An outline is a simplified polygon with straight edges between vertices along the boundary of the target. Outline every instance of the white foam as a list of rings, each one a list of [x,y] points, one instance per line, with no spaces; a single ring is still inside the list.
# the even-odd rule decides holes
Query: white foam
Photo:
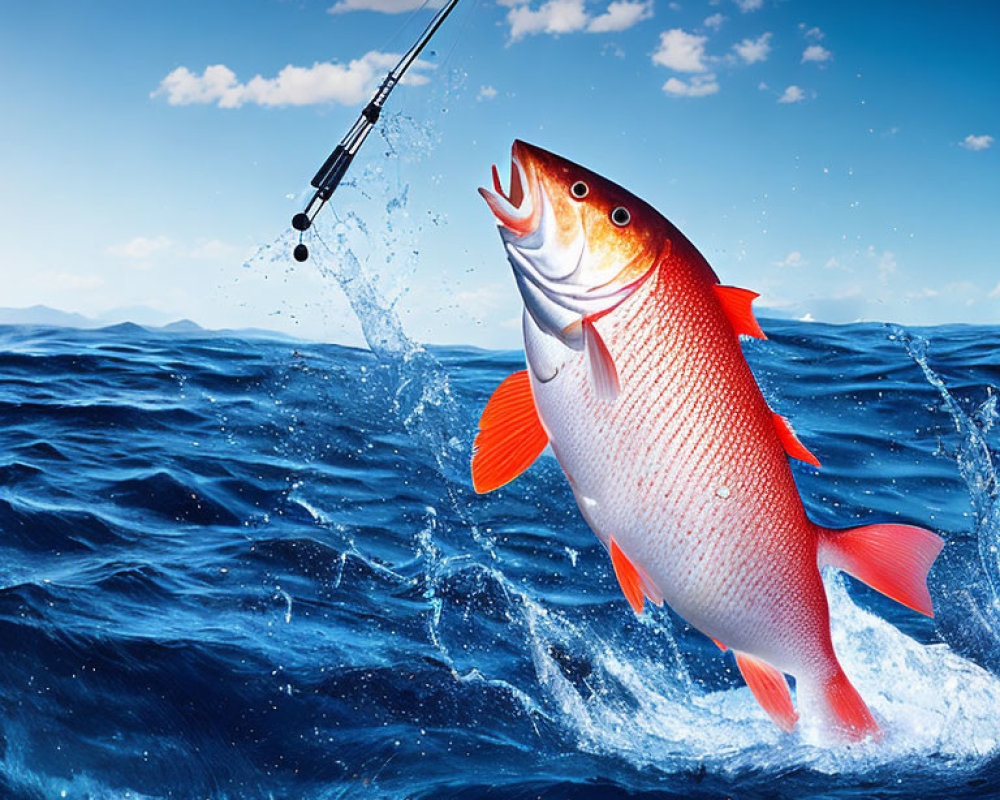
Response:
[[[907,762],[908,768],[939,771],[976,766],[1000,751],[1000,679],[951,651],[945,644],[922,645],[881,618],[860,608],[851,600],[839,575],[826,579],[831,603],[835,648],[849,676],[875,714],[885,734],[882,741],[857,744],[833,743],[805,713],[797,731],[785,735],[767,718],[746,687],[710,692],[685,682],[672,662],[622,651],[582,633],[560,616],[527,604],[537,676],[561,722],[572,729],[582,751],[622,757],[634,765],[674,772],[702,764],[716,774],[805,767],[824,773],[867,772],[894,762]],[[594,673],[587,684],[603,683],[605,691],[591,692],[569,680],[549,654],[548,645],[555,640],[569,645],[574,652],[585,646]],[[725,657],[720,655],[719,670],[726,669]]]

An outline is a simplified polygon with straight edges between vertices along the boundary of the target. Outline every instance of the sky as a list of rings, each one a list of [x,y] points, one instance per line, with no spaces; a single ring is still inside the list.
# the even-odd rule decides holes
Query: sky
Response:
[[[359,214],[368,229],[354,251],[412,337],[422,341],[517,348],[520,302],[490,213],[476,192],[496,162],[506,175],[513,138],[533,142],[603,174],[653,204],[700,248],[724,282],[759,291],[758,315],[842,323],[871,319],[910,325],[1000,322],[1000,3],[776,0],[463,0],[387,106],[384,136],[370,138],[324,224]],[[152,2],[39,0],[5,7],[0,48],[0,226],[1,306],[46,305],[91,316],[113,313],[161,319],[190,318],[207,327],[265,327],[325,341],[360,343],[360,329],[337,283],[311,262],[296,264],[287,253],[288,220],[308,200],[308,182],[385,74],[434,13],[416,0],[238,0]]]

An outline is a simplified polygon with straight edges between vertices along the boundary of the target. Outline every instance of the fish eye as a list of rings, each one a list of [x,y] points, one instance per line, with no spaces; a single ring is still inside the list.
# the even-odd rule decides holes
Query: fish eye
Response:
[[[631,218],[630,213],[626,208],[619,206],[612,211],[610,216],[611,220],[616,226],[623,227],[629,224]]]
[[[573,183],[570,189],[570,192],[573,197],[577,199],[584,199],[589,193],[589,187],[584,181],[578,181]]]

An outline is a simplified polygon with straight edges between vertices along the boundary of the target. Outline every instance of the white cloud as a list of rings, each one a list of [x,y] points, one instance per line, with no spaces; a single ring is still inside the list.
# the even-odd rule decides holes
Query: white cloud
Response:
[[[820,63],[828,61],[832,58],[832,52],[820,45],[816,44],[807,47],[804,52],[801,59],[802,63],[813,62]]]
[[[981,151],[989,148],[994,143],[994,137],[989,135],[974,135],[970,134],[963,140],[958,145],[970,151]]]
[[[783,260],[773,262],[775,266],[786,268],[796,268],[804,266],[807,263],[799,251],[791,251]]]
[[[403,13],[421,8],[424,0],[339,0],[336,4],[328,9],[328,13],[337,14],[361,10],[374,11],[391,14]],[[430,3],[430,7],[439,7],[441,3]]]
[[[498,93],[496,89],[491,85],[482,85],[477,95],[477,101],[490,100],[494,99]]]
[[[109,246],[106,251],[111,255],[122,258],[143,260],[148,258],[157,252],[163,251],[173,245],[172,240],[165,236],[161,235],[154,237],[136,237],[127,242]]]
[[[989,297],[993,298],[1000,297],[1000,283],[998,283],[996,287],[989,293]]]
[[[804,31],[805,37],[815,41],[819,41],[826,37],[821,29],[816,26]],[[805,24],[800,24],[800,28],[805,28]]]
[[[589,22],[589,17],[584,7],[583,0],[550,0],[535,10],[524,4],[510,9],[507,15],[507,20],[510,27],[510,41],[514,42],[528,35],[543,33],[554,34],[568,33],[583,30]]]
[[[688,82],[672,76],[663,86],[663,91],[671,95],[679,97],[701,97],[715,94],[720,90],[714,74],[693,76]]]
[[[604,13],[591,19],[587,27],[588,32],[594,33],[615,32],[622,31],[632,27],[640,21],[650,18],[653,14],[652,2],[633,2],[633,0],[615,0],[608,5]]]
[[[237,108],[248,103],[264,106],[298,106],[333,102],[354,105],[365,101],[388,70],[395,66],[400,57],[396,54],[372,51],[344,65],[318,61],[311,67],[285,66],[274,79],[257,75],[246,83],[240,83],[232,70],[221,64],[207,67],[201,77],[184,67],[179,67],[165,77],[151,96],[166,95],[169,105],[210,104],[215,103],[221,108]],[[430,67],[418,59],[401,83],[412,85],[424,85],[430,79],[419,71]]]
[[[733,48],[741,59],[748,64],[752,64],[766,60],[771,50],[770,41],[772,34],[768,32],[755,39],[747,38],[736,44]]]
[[[707,28],[718,31],[726,18],[723,14],[718,12],[706,18],[703,23]]]
[[[510,42],[515,42],[529,35],[546,33],[555,35],[583,31],[594,33],[619,32],[630,28],[639,22],[652,16],[653,8],[651,0],[613,0],[600,15],[592,16],[587,10],[583,0],[549,0],[534,10],[526,0],[499,0],[500,4],[511,7],[507,14]]]
[[[887,284],[890,277],[898,272],[898,268],[895,256],[891,251],[885,251],[879,256],[877,266],[877,271],[879,282],[883,284]],[[873,254],[874,248],[870,247],[869,249]]]
[[[735,0],[736,4],[744,14],[752,11],[759,10],[763,5],[763,0]]]
[[[784,91],[782,95],[778,98],[778,103],[795,103],[800,102],[805,99],[805,94],[801,87],[794,85],[789,85]]]
[[[679,72],[704,72],[708,70],[705,61],[705,43],[708,37],[689,34],[681,29],[672,29],[661,34],[659,48],[652,56],[653,62]]]

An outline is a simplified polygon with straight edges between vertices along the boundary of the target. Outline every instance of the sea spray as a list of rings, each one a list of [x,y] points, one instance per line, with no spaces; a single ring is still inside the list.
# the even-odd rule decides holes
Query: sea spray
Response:
[[[1000,523],[1000,505],[995,457],[990,438],[998,417],[997,398],[991,385],[985,388],[986,397],[970,408],[955,396],[939,373],[931,366],[929,358],[932,341],[892,324],[888,327],[890,338],[900,341],[929,384],[939,395],[941,409],[949,415],[956,435],[940,448],[940,455],[954,462],[968,492],[973,511],[973,526],[971,534],[975,542],[979,564],[960,563],[954,568],[967,577],[954,591],[955,607],[942,609],[943,613],[956,616],[955,625],[949,627],[951,638],[963,651],[975,655],[981,663],[1000,668]],[[951,560],[959,560],[961,555],[949,555]]]

